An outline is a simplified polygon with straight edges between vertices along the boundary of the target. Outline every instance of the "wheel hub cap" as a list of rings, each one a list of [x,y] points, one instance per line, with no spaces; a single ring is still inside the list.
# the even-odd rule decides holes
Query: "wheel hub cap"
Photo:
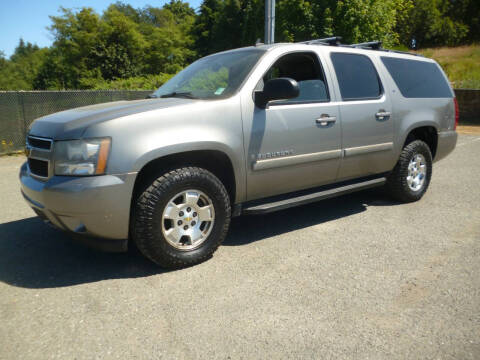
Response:
[[[416,154],[411,159],[408,166],[407,183],[411,190],[415,191],[419,191],[423,187],[425,180],[427,172],[426,162],[425,157],[421,154]]]
[[[162,233],[169,244],[178,249],[185,250],[191,250],[196,248],[202,244],[207,238],[212,230],[215,216],[213,204],[210,198],[202,192],[198,190],[187,190],[179,193],[169,200],[162,214]]]

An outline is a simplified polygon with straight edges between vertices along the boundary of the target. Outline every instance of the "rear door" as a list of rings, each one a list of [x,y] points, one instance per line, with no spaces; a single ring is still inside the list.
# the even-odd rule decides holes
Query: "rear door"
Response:
[[[338,85],[340,104],[340,114],[342,122],[342,138],[343,158],[339,169],[338,180],[360,177],[392,170],[394,161],[393,152],[393,118],[391,101],[380,75],[371,58],[365,54],[342,52],[331,52],[330,57]]]

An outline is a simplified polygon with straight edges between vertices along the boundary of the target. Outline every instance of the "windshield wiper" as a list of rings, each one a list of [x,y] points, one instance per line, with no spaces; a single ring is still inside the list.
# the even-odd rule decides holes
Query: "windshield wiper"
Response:
[[[196,97],[190,92],[172,92],[160,96],[160,98],[179,97],[187,98],[192,99],[196,99]]]

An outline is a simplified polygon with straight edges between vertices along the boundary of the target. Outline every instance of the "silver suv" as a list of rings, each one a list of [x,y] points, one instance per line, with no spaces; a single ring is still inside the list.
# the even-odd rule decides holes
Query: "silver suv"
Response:
[[[78,108],[38,118],[31,126],[27,141],[28,160],[22,167],[20,173],[22,192],[27,202],[39,216],[56,227],[81,237],[103,249],[126,250],[130,239],[146,257],[163,267],[182,267],[198,263],[210,257],[226,237],[231,217],[243,214],[261,214],[377,186],[383,186],[400,202],[418,201],[427,190],[432,174],[432,163],[443,158],[454,149],[457,139],[456,129],[458,110],[453,92],[443,71],[435,61],[415,55],[382,49],[378,43],[340,45],[331,39],[321,39],[304,43],[260,45],[214,54],[194,62],[144,100],[115,102]]]

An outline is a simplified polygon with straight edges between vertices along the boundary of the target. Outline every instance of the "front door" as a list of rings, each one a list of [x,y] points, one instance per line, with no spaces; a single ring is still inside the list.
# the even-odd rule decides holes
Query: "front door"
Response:
[[[322,66],[316,53],[312,52],[292,52],[278,58],[260,80],[255,89],[262,89],[264,82],[272,78],[283,77],[292,78],[298,82],[300,90],[299,97],[285,101],[274,101],[269,103],[266,109],[261,109],[252,104],[248,104],[244,113],[244,126],[247,175],[247,192],[248,200],[295,191],[328,183],[335,180],[342,155],[340,121],[338,104],[330,103],[329,89]]]

